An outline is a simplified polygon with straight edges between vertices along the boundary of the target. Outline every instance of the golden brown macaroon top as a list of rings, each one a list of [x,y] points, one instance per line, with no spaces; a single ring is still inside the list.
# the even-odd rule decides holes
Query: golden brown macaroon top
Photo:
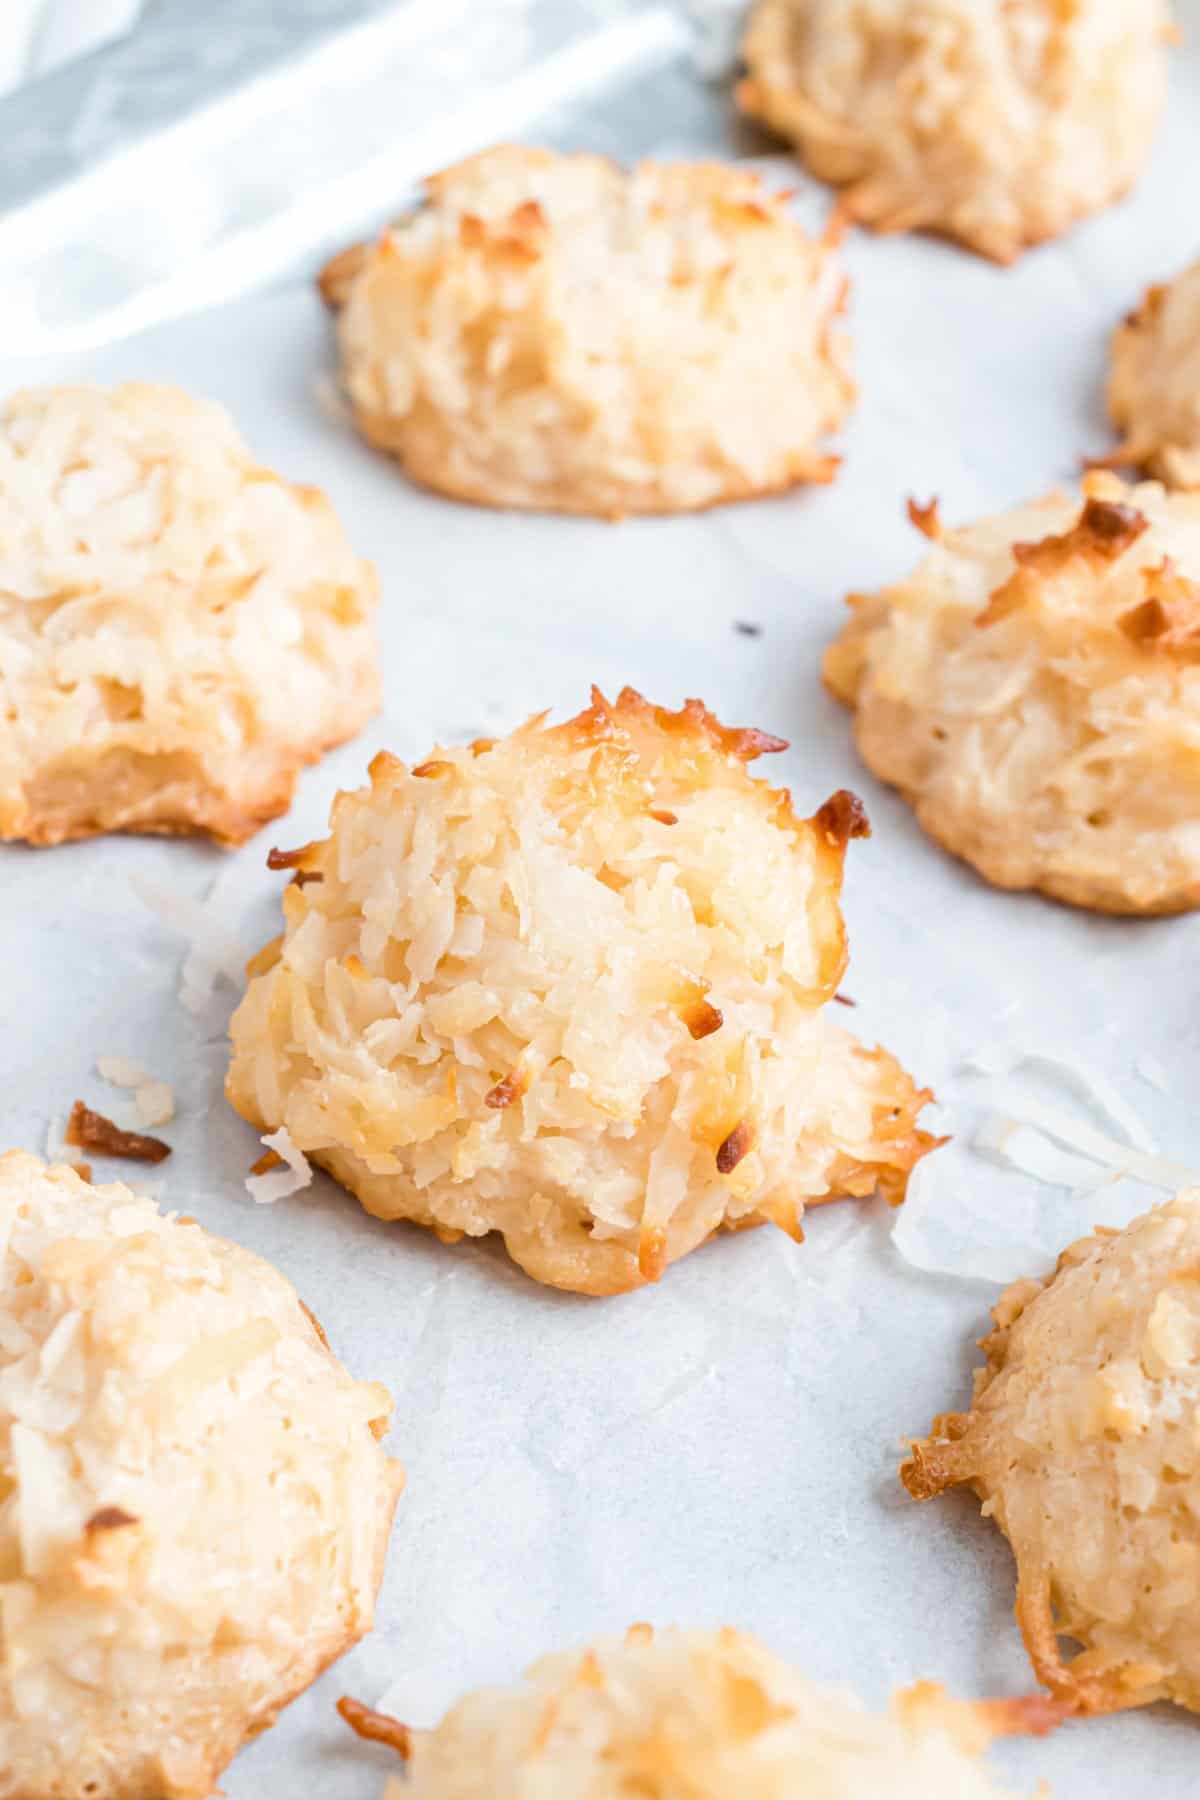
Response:
[[[327,265],[318,285],[337,318],[347,389],[361,431],[426,485],[478,503],[600,514],[687,510],[833,476],[838,462],[822,440],[839,425],[854,400],[844,337],[837,325],[847,287],[836,257],[837,228],[813,240],[753,171],[717,163],[643,164],[628,172],[607,160],[501,145],[428,179],[425,205],[392,225],[374,246],[354,246]]]
[[[250,964],[251,987],[234,1021],[229,1098],[254,1123],[280,1125],[382,1217],[410,1217],[449,1236],[501,1230],[512,1255],[541,1280],[600,1294],[649,1282],[717,1229],[772,1220],[797,1237],[804,1205],[876,1188],[899,1200],[909,1168],[933,1143],[915,1122],[927,1098],[882,1050],[868,1051],[820,1017],[840,981],[847,955],[839,895],[846,844],[869,829],[860,803],[842,791],[804,820],[787,793],[748,773],[755,758],[786,747],[764,732],[726,728],[697,700],[666,710],[628,689],[555,726],[541,714],[505,738],[440,748],[411,768],[387,752],[372,760],[368,787],[336,798],[329,839],[275,859],[294,871],[284,895],[285,934]]]

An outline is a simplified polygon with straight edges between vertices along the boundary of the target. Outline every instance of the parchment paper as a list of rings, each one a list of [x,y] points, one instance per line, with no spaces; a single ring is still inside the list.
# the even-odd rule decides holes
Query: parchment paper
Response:
[[[774,766],[808,808],[845,783],[865,796],[876,834],[851,852],[846,896],[856,1028],[879,1036],[937,1089],[955,1143],[941,1153],[910,1234],[928,1250],[924,1213],[952,1219],[999,1276],[1035,1269],[1093,1220],[1124,1220],[1158,1195],[1127,1182],[1075,1197],[971,1151],[989,1080],[963,1072],[964,1058],[997,1043],[1083,1059],[1115,1081],[1165,1155],[1200,1168],[1197,920],[1115,922],[991,890],[924,839],[906,808],[856,763],[847,718],[819,687],[819,656],[840,622],[842,594],[901,575],[921,553],[902,503],[937,492],[950,521],[1007,506],[1073,475],[1080,455],[1109,441],[1099,404],[1106,338],[1149,280],[1170,276],[1200,249],[1200,60],[1194,43],[1177,58],[1171,113],[1146,176],[1128,202],[1005,272],[935,241],[853,239],[848,246],[861,399],[834,487],[683,520],[607,524],[489,514],[419,494],[315,401],[314,377],[329,366],[326,322],[307,284],[187,321],[81,361],[0,367],[0,380],[167,378],[226,403],[263,461],[327,489],[382,577],[387,710],[360,738],[304,777],[293,813],[234,856],[186,843],[110,839],[44,852],[0,849],[0,1141],[37,1150],[77,1093],[107,1111],[121,1102],[94,1074],[97,1055],[133,1056],[178,1091],[162,1200],[266,1254],[292,1277],[353,1370],[388,1382],[398,1402],[392,1443],[409,1468],[375,1633],[235,1762],[224,1783],[232,1800],[277,1800],[300,1791],[345,1800],[377,1795],[388,1756],[353,1743],[332,1710],[343,1691],[428,1723],[467,1685],[512,1679],[535,1655],[640,1620],[749,1627],[817,1677],[853,1683],[872,1704],[914,1677],[937,1677],[965,1695],[1024,1691],[1032,1680],[1013,1621],[1009,1552],[965,1496],[920,1510],[895,1480],[900,1440],[964,1397],[994,1285],[921,1273],[898,1255],[882,1203],[845,1204],[811,1216],[801,1248],[769,1228],[716,1243],[669,1271],[661,1287],[604,1303],[561,1296],[533,1285],[489,1245],[446,1247],[412,1228],[373,1223],[327,1179],[272,1208],[255,1208],[242,1184],[258,1140],[221,1100],[229,985],[196,1017],[176,1001],[183,943],[144,909],[130,878],[216,899],[249,952],[276,931],[281,877],[262,868],[267,848],[319,833],[335,789],[358,783],[376,747],[419,758],[437,741],[506,730],[535,708],[575,709],[593,679],[610,691],[626,681],[667,702],[699,694],[726,719],[786,735],[793,749]],[[996,1760],[1018,1786],[1047,1775],[1059,1800],[1191,1793],[1200,1770],[1200,1724],[1165,1709],[1066,1728],[1051,1742],[1003,1747]],[[1104,1125],[1051,1071],[1028,1075],[1030,1091]],[[820,219],[827,196],[778,159],[807,216]],[[663,148],[712,152],[711,135],[683,136]]]

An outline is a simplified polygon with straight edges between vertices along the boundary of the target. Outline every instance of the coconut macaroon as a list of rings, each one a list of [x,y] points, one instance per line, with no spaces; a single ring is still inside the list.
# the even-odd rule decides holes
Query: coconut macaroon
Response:
[[[851,595],[852,619],[825,657],[826,683],[855,713],[855,736],[868,767],[904,793],[927,832],[1000,888],[1033,888],[1073,904],[1118,914],[1184,911],[1200,902],[1200,497],[1169,496],[1155,483],[1128,488],[1110,474],[1086,478],[1082,498],[1060,493],[960,530],[943,530],[935,507],[909,509],[934,546],[910,578],[876,595]]]
[[[379,1448],[391,1409],[386,1389],[351,1380],[288,1282],[266,1262],[186,1221],[169,1219],[121,1184],[90,1187],[72,1170],[15,1151],[0,1158],[0,1793],[12,1800],[206,1800],[229,1757],[369,1628],[402,1472]]]
[[[130,383],[111,391],[79,385],[18,393],[0,413],[0,837],[48,845],[105,831],[201,832],[236,843],[288,807],[299,768],[356,731],[378,705],[373,571],[350,551],[331,506],[317,490],[294,486],[256,464],[223,410],[167,387]]]
[[[541,1800],[550,1795],[605,1800],[645,1794],[668,1800],[768,1800],[800,1793],[840,1800],[1000,1800],[1001,1793],[977,1758],[996,1735],[1048,1730],[1057,1720],[1053,1709],[1040,1697],[971,1705],[955,1701],[931,1683],[900,1694],[884,1716],[870,1714],[850,1695],[816,1686],[752,1637],[735,1631],[658,1631],[638,1624],[624,1638],[541,1659],[515,1688],[479,1690],[464,1697],[432,1732],[410,1732],[397,1722],[343,1701],[342,1713],[363,1735],[391,1742],[408,1761],[408,1780],[388,1785],[385,1800]]]
[[[1109,412],[1125,438],[1117,452],[1104,460],[1112,464],[1139,467],[1173,487],[1200,490],[1200,265],[1198,261],[1169,284],[1149,287],[1140,307],[1126,320],[1113,337],[1108,395]]]
[[[641,165],[630,174],[602,158],[500,146],[429,179],[425,206],[389,228],[377,244],[343,253],[323,273],[322,291],[337,309],[346,385],[362,433],[427,486],[481,504],[607,515],[688,510],[831,478],[838,464],[822,440],[842,422],[854,399],[845,339],[835,323],[847,289],[832,240],[812,240],[754,173],[718,164]]]
[[[1161,0],[941,0],[758,0],[742,47],[749,74],[737,89],[740,105],[794,143],[814,174],[843,188],[843,206],[854,219],[882,231],[930,230],[950,235],[996,261],[1010,262],[1027,246],[1055,235],[1124,194],[1140,172],[1163,109],[1170,10]]]
[[[1010,1541],[1017,1567],[1017,1617],[1038,1678],[1071,1709],[1094,1714],[1168,1699],[1200,1711],[1200,1281],[1200,1193],[1191,1192],[1147,1213],[1120,1232],[1102,1230],[1065,1250],[1051,1278],[1015,1282],[999,1300],[970,1411],[938,1417],[901,1472],[907,1488],[920,1500],[969,1483]],[[1064,1656],[1061,1637],[1083,1647],[1071,1658]]]
[[[854,796],[838,793],[810,820],[796,818],[788,795],[747,774],[750,759],[787,746],[756,731],[725,729],[697,700],[669,713],[628,690],[555,728],[537,717],[506,739],[440,749],[412,770],[386,753],[372,762],[369,787],[337,797],[329,838],[293,853],[297,877],[284,894],[285,932],[251,963],[249,992],[233,1017],[228,1099],[256,1128],[280,1128],[381,1218],[414,1220],[449,1238],[501,1231],[511,1257],[541,1282],[598,1295],[639,1287],[717,1230],[773,1221],[798,1238],[804,1205],[881,1188],[894,1201],[931,1140],[914,1122],[927,1098],[884,1050],[867,1050],[822,1016],[847,961],[839,895],[846,840],[867,830]]]

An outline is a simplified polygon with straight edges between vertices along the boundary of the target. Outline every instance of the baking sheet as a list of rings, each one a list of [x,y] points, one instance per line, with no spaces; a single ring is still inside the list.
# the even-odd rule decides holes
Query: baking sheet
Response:
[[[920,552],[903,499],[937,492],[951,521],[1010,504],[1072,474],[1079,453],[1107,442],[1098,392],[1106,334],[1143,288],[1200,250],[1193,191],[1200,160],[1200,58],[1194,45],[1177,59],[1171,117],[1132,201],[1005,272],[933,241],[850,241],[861,399],[833,488],[688,519],[608,524],[487,514],[417,493],[316,400],[313,378],[330,368],[326,321],[306,284],[188,320],[88,357],[0,367],[0,385],[71,377],[172,379],[229,405],[262,460],[330,490],[356,546],[380,565],[387,710],[362,736],[304,777],[293,813],[233,857],[195,844],[112,839],[45,852],[0,849],[0,1142],[38,1149],[77,1093],[107,1111],[120,1103],[93,1072],[97,1055],[130,1055],[177,1087],[162,1200],[268,1255],[292,1277],[354,1372],[387,1381],[398,1401],[392,1444],[409,1469],[375,1632],[234,1763],[223,1784],[232,1800],[279,1800],[304,1788],[331,1800],[375,1797],[388,1756],[351,1740],[331,1709],[343,1691],[427,1723],[467,1685],[511,1678],[537,1654],[640,1619],[749,1627],[818,1678],[852,1682],[871,1703],[914,1677],[938,1677],[965,1695],[1022,1691],[1031,1681],[1013,1621],[1008,1550],[965,1496],[918,1509],[894,1479],[900,1440],[964,1397],[993,1286],[920,1273],[898,1254],[882,1204],[846,1204],[811,1215],[802,1247],[769,1228],[716,1243],[670,1270],[660,1288],[601,1303],[539,1289],[487,1244],[446,1247],[414,1229],[373,1223],[327,1180],[272,1208],[255,1208],[242,1184],[258,1140],[220,1099],[230,986],[196,1016],[176,1000],[184,945],[144,908],[134,878],[213,900],[249,951],[275,932],[282,881],[262,868],[266,849],[318,833],[335,788],[357,783],[378,746],[418,758],[438,739],[498,732],[539,707],[576,708],[593,679],[611,691],[627,680],[670,703],[698,693],[725,718],[782,733],[793,745],[776,766],[807,808],[847,782],[865,796],[876,835],[851,849],[846,896],[857,1028],[880,1037],[937,1089],[955,1143],[937,1156],[920,1207],[961,1217],[1001,1274],[1037,1265],[1092,1221],[1121,1222],[1157,1195],[1128,1181],[1074,1198],[971,1151],[990,1085],[963,1062],[998,1045],[1081,1058],[1112,1080],[1166,1155],[1198,1168],[1196,920],[1108,921],[988,889],[923,838],[905,807],[857,765],[847,719],[818,686],[820,653],[840,622],[843,592],[902,574]],[[1047,1743],[1002,1746],[996,1760],[1017,1787],[1047,1775],[1058,1800],[1185,1793],[1194,1787],[1198,1724],[1166,1708],[1067,1728]],[[672,153],[734,144],[721,100],[587,120],[579,134],[644,149],[652,128]],[[1104,1119],[1055,1067],[1026,1073],[1030,1093],[1103,1127]],[[802,178],[799,206],[819,219],[826,196]],[[929,1234],[916,1212],[906,1230],[919,1248]]]

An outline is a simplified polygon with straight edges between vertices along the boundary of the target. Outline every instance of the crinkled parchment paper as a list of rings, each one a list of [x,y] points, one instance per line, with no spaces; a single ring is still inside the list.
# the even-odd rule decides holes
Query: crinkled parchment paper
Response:
[[[409,1469],[376,1631],[234,1764],[225,1785],[233,1800],[373,1797],[387,1756],[352,1742],[332,1710],[345,1690],[426,1723],[465,1685],[509,1678],[538,1653],[641,1618],[752,1628],[820,1678],[852,1681],[872,1700],[913,1677],[938,1677],[965,1694],[1018,1691],[1031,1680],[1013,1622],[1009,1553],[965,1496],[920,1510],[894,1479],[901,1440],[963,1397],[993,1283],[920,1271],[911,1260],[1001,1278],[1038,1267],[1094,1221],[1123,1221],[1157,1194],[1079,1150],[1077,1127],[1200,1168],[1200,919],[1122,922],[992,891],[924,839],[906,808],[856,765],[847,718],[819,687],[819,663],[848,591],[899,576],[922,550],[904,515],[905,496],[938,494],[950,521],[1006,506],[1071,476],[1081,455],[1108,442],[1100,401],[1106,338],[1143,288],[1200,251],[1200,57],[1194,44],[1177,59],[1171,114],[1146,177],[1130,201],[1005,272],[937,242],[850,240],[861,402],[834,487],[687,519],[609,524],[488,514],[421,495],[357,442],[313,387],[330,366],[325,319],[306,285],[184,322],[79,362],[0,368],[2,384],[67,376],[167,378],[225,402],[264,462],[327,488],[382,578],[387,711],[363,736],[304,777],[294,813],[233,856],[186,843],[110,839],[48,851],[0,850],[0,1140],[39,1149],[77,1094],[107,1110],[96,1057],[126,1056],[175,1086],[174,1156],[153,1173],[165,1202],[266,1254],[290,1274],[355,1373],[387,1381],[398,1401],[393,1444]],[[786,735],[793,747],[774,767],[808,808],[847,782],[864,795],[876,833],[849,856],[852,1018],[936,1087],[952,1144],[928,1164],[896,1243],[885,1206],[852,1203],[812,1216],[803,1247],[768,1229],[718,1242],[671,1270],[660,1288],[601,1303],[540,1290],[488,1245],[446,1246],[411,1228],[373,1223],[325,1178],[272,1206],[255,1205],[243,1183],[259,1142],[221,1101],[225,1025],[237,992],[222,975],[178,998],[186,943],[144,904],[133,883],[205,899],[231,939],[253,949],[275,932],[282,881],[263,867],[267,848],[317,834],[336,787],[357,783],[376,747],[416,758],[438,739],[496,734],[541,707],[576,708],[593,679],[610,690],[630,681],[662,701],[700,694],[724,718]],[[1045,1772],[1059,1800],[1190,1792],[1200,1724],[1161,1711],[1066,1728],[1053,1742],[1006,1747],[999,1759],[1017,1783]],[[712,151],[713,131],[696,127],[664,147]],[[800,207],[817,220],[827,197],[801,177]],[[1065,1144],[1019,1120],[1072,1119]]]

